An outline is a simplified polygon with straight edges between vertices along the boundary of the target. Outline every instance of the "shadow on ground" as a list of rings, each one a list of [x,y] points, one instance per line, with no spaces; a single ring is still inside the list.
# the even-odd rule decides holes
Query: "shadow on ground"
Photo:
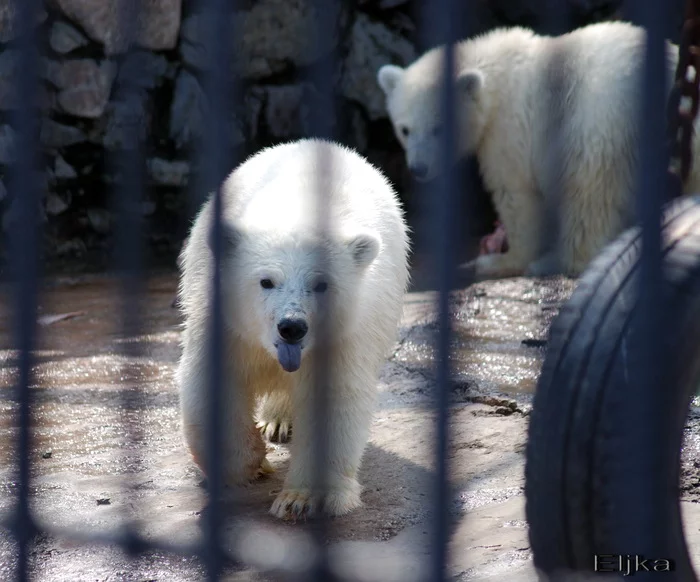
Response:
[[[180,436],[177,396],[172,376],[179,353],[179,318],[171,306],[177,279],[171,274],[153,278],[141,308],[143,329],[125,338],[118,325],[122,314],[114,281],[102,276],[53,281],[41,298],[42,315],[75,314],[40,328],[33,388],[32,495],[32,510],[38,521],[54,533],[38,535],[31,552],[32,579],[39,581],[187,581],[204,579],[205,571],[198,559],[153,550],[134,559],[113,546],[82,545],[54,532],[66,527],[85,535],[117,529],[132,520],[146,538],[180,544],[202,540],[202,519],[207,502],[201,476],[189,460]],[[541,281],[518,279],[477,285],[453,293],[455,372],[451,386],[450,443],[448,451],[451,488],[450,572],[458,580],[534,580],[523,509],[524,453],[529,405],[544,354],[547,326],[574,284],[564,279]],[[399,341],[381,376],[378,405],[362,470],[364,507],[345,517],[331,520],[326,542],[339,579],[389,581],[423,580],[432,542],[430,523],[434,470],[433,355],[432,340],[436,324],[433,292],[414,292],[407,295]],[[266,514],[282,483],[289,457],[287,445],[273,444],[268,453],[276,473],[242,491],[227,493],[223,515],[226,547],[246,565],[227,565],[225,580],[280,580],[275,572],[280,564],[299,569],[313,557],[313,523],[282,523]],[[0,513],[11,509],[17,490],[14,447],[17,435],[13,391],[16,355],[11,349],[11,308],[0,314]],[[15,548],[6,531],[0,537],[0,580],[12,578]]]

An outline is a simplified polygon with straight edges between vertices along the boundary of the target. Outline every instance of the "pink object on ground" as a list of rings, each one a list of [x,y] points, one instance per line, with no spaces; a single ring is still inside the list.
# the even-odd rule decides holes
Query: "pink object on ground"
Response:
[[[504,226],[498,220],[494,224],[495,228],[494,232],[481,238],[480,245],[480,255],[495,254],[506,252],[509,248],[508,245],[507,234]]]

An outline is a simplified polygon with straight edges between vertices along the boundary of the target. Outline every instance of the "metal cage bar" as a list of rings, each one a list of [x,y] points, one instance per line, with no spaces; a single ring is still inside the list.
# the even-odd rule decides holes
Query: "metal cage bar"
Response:
[[[222,222],[225,209],[220,186],[229,168],[230,139],[227,134],[228,123],[230,108],[227,104],[233,95],[234,85],[231,73],[231,45],[220,40],[227,38],[231,19],[231,3],[224,0],[206,0],[205,4],[205,47],[213,59],[203,86],[210,106],[205,117],[205,140],[202,161],[207,192],[213,192],[212,250],[214,256],[211,287],[211,318],[212,372],[209,380],[210,384],[206,454],[208,499],[205,527],[204,553],[208,580],[215,582],[219,579],[223,565],[221,537],[222,527],[221,499],[223,487],[223,476],[219,461],[223,451],[221,440],[223,435],[222,394],[224,383],[224,354],[222,280],[222,267],[225,243]]]
[[[29,580],[29,549],[37,529],[31,510],[30,496],[31,484],[31,417],[33,373],[38,297],[39,222],[38,213],[40,198],[38,175],[38,143],[35,125],[35,112],[38,107],[39,71],[39,60],[37,36],[34,26],[34,19],[42,3],[36,0],[18,3],[16,21],[19,30],[20,66],[22,73],[17,80],[17,153],[16,164],[10,187],[11,194],[18,201],[20,217],[15,226],[12,238],[13,249],[13,275],[16,279],[17,346],[19,350],[19,371],[17,379],[17,391],[19,430],[17,445],[17,465],[18,477],[17,508],[12,520],[18,548],[18,558],[16,568],[16,581],[23,582]]]
[[[629,383],[626,401],[630,404],[629,415],[620,419],[625,428],[624,444],[628,465],[623,469],[627,479],[614,485],[628,492],[617,497],[623,501],[622,514],[633,517],[623,523],[614,524],[620,548],[634,548],[634,553],[650,553],[666,550],[671,533],[659,514],[662,505],[654,502],[662,492],[655,489],[655,480],[649,478],[657,472],[664,452],[640,418],[647,418],[654,423],[665,423],[665,419],[658,416],[657,411],[663,409],[655,403],[665,397],[660,387],[663,367],[669,362],[664,350],[663,333],[664,298],[662,290],[661,247],[661,213],[667,186],[668,153],[665,149],[666,76],[665,37],[669,12],[651,0],[645,0],[627,4],[634,17],[647,31],[645,64],[642,82],[640,116],[640,169],[638,173],[637,214],[642,231],[642,243],[639,282],[639,306],[633,338],[636,355],[635,361],[641,364],[632,372],[634,380]],[[652,397],[638,398],[638,392],[644,392]]]
[[[442,0],[429,8],[436,10],[433,27],[428,33],[440,45],[444,45],[445,49],[441,72],[443,84],[440,99],[442,125],[440,149],[445,168],[437,183],[437,192],[433,194],[434,205],[433,220],[429,227],[435,237],[431,250],[437,259],[435,263],[435,279],[437,286],[438,329],[435,337],[436,357],[435,368],[436,382],[434,399],[436,431],[434,447],[435,461],[435,473],[433,486],[434,520],[432,525],[434,538],[431,556],[431,579],[437,581],[448,580],[447,568],[451,495],[450,491],[448,454],[449,440],[449,403],[452,379],[451,352],[452,328],[450,302],[450,294],[455,282],[456,256],[454,250],[454,242],[457,232],[454,208],[457,204],[457,192],[463,188],[456,165],[456,105],[454,76],[457,62],[455,44],[459,41],[457,23],[469,9],[452,0]]]

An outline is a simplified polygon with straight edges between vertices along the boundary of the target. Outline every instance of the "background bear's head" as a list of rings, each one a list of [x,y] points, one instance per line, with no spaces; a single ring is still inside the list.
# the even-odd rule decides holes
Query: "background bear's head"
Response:
[[[377,74],[377,80],[386,97],[387,110],[397,137],[405,151],[407,164],[413,176],[420,181],[430,180],[441,172],[444,155],[441,138],[443,129],[442,92],[442,76],[444,49],[439,48],[427,53],[405,69],[395,65],[386,65],[380,68]],[[455,132],[457,150],[454,162],[473,154],[482,136],[487,117],[487,100],[484,88],[487,81],[483,72],[474,68],[462,68],[455,78],[455,113],[457,125]]]

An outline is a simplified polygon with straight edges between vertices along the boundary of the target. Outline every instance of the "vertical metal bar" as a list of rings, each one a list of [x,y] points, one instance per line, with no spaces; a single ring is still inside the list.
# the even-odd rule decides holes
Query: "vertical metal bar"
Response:
[[[231,65],[231,47],[230,36],[235,4],[226,0],[207,0],[203,5],[203,24],[205,53],[212,57],[203,79],[203,87],[209,106],[205,114],[203,151],[200,160],[204,191],[213,193],[212,245],[213,258],[210,341],[212,345],[207,444],[206,450],[207,484],[209,499],[205,519],[205,562],[208,580],[215,582],[220,578],[223,562],[221,538],[222,526],[221,498],[223,481],[220,463],[222,447],[222,394],[224,378],[223,369],[223,347],[221,274],[223,243],[223,235],[221,223],[224,209],[220,186],[230,166],[231,140],[229,133],[231,126],[234,82]]]
[[[442,65],[443,86],[440,95],[441,128],[441,158],[444,162],[443,170],[437,179],[434,214],[432,224],[433,247],[438,295],[438,330],[436,339],[436,391],[434,404],[436,408],[435,465],[433,489],[434,516],[431,579],[437,582],[447,579],[449,528],[450,518],[449,514],[450,500],[448,451],[449,443],[449,401],[451,377],[450,351],[452,332],[452,324],[450,314],[450,294],[455,282],[456,257],[453,241],[456,233],[455,208],[458,202],[457,192],[463,188],[457,169],[455,90],[454,78],[459,60],[455,49],[458,31],[458,22],[469,17],[467,8],[451,0],[443,0],[430,8],[434,11],[435,38],[444,48],[444,57]]]
[[[17,345],[19,352],[19,366],[17,396],[19,405],[18,466],[18,493],[15,528],[19,549],[16,576],[17,582],[24,582],[29,579],[29,550],[35,527],[30,511],[31,447],[31,386],[33,378],[33,359],[32,352],[34,348],[39,271],[38,260],[40,238],[38,212],[40,203],[38,151],[36,115],[39,104],[39,59],[36,27],[36,17],[41,7],[41,0],[23,0],[16,3],[16,23],[19,33],[17,43],[20,49],[16,80],[17,98],[16,104],[17,155],[10,182],[10,193],[19,208],[18,218],[13,229],[11,258],[16,286],[16,315]]]
[[[647,28],[646,52],[641,101],[640,164],[638,198],[638,215],[642,228],[642,246],[639,285],[639,310],[636,317],[633,341],[636,365],[631,374],[626,414],[621,420],[625,427],[624,440],[626,465],[620,473],[627,476],[626,483],[614,484],[622,488],[615,497],[624,505],[620,509],[626,520],[615,524],[618,546],[634,554],[665,555],[671,530],[663,519],[665,505],[659,501],[668,498],[669,492],[659,488],[660,480],[652,477],[662,471],[668,461],[664,456],[664,450],[654,435],[663,430],[666,420],[657,413],[664,408],[660,403],[663,393],[661,381],[665,362],[662,342],[664,310],[662,287],[660,219],[666,181],[667,157],[665,147],[666,62],[664,45],[668,10],[659,10],[658,3],[651,0],[634,0],[638,21]],[[639,572],[641,580],[647,573]]]
[[[312,396],[315,419],[327,419],[333,396],[331,362],[334,356],[331,338],[330,320],[334,307],[329,297],[323,296],[319,302],[319,312],[314,362]],[[336,63],[335,53],[331,52],[327,58],[321,58],[311,71],[311,81],[318,90],[320,102],[311,121],[311,132],[317,138],[332,140],[334,136],[333,126],[336,112],[333,105],[334,77]],[[327,239],[330,229],[330,218],[327,192],[333,180],[333,159],[320,151],[317,163],[318,173],[315,179],[317,235],[322,242]],[[327,460],[329,451],[328,442],[328,426],[326,422],[316,423],[318,433],[314,439],[313,464],[313,490],[321,499],[328,489]],[[316,518],[312,533],[316,548],[316,558],[310,578],[317,582],[329,582],[335,578],[330,568],[325,541],[329,532],[329,521],[323,513]],[[336,34],[337,10],[343,10],[341,1],[316,0],[313,5],[318,15],[316,30],[311,31],[313,42],[321,46]],[[325,244],[321,244],[316,257],[320,272],[328,272],[328,254]]]
[[[131,340],[137,338],[140,330],[142,293],[145,289],[144,278],[144,223],[142,209],[144,189],[144,138],[140,115],[143,110],[144,91],[140,89],[141,60],[133,53],[134,31],[138,23],[141,3],[136,0],[123,0],[119,3],[117,16],[123,52],[119,73],[116,81],[113,102],[117,119],[124,133],[120,148],[111,157],[112,171],[118,176],[112,196],[112,202],[117,216],[114,263],[119,279],[121,342],[119,349],[126,358],[119,375],[123,386],[120,392],[121,406],[121,423],[124,428],[128,445],[125,449],[124,470],[127,475],[138,468],[138,463],[131,463],[128,456],[138,449],[138,444],[143,438],[141,416],[138,412],[142,393],[134,361],[141,351],[139,343]],[[138,536],[134,526],[128,525],[126,532],[127,546],[124,550],[133,554],[143,549],[137,542]],[[130,479],[123,484],[127,490],[134,485]]]

